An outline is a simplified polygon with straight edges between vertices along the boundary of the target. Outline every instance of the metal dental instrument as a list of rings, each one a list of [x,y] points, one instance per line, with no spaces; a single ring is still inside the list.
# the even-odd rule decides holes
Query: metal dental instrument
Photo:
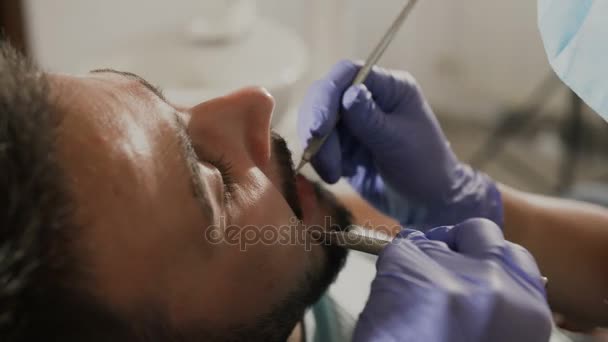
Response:
[[[409,0],[409,1],[385,34],[380,42],[371,53],[363,67],[360,70],[353,81],[353,85],[358,85],[364,82],[375,64],[376,64],[392,41],[398,32],[400,28],[409,15],[414,6],[418,0]],[[303,153],[302,158],[296,169],[296,173],[300,172],[302,168],[306,165],[319,150],[322,146],[328,137],[328,135],[321,137],[313,137]]]
[[[351,226],[350,231],[338,231],[322,232],[324,242],[337,246],[341,246],[348,249],[368,253],[377,256],[387,245],[391,243],[392,238],[389,236],[380,232],[358,226]],[[547,277],[542,276],[541,279],[546,289],[549,281]]]
[[[324,241],[333,245],[340,246],[350,249],[367,253],[377,255],[390,243],[391,238],[381,233],[375,232],[372,230],[355,226],[354,228],[348,231],[342,231],[324,232]]]

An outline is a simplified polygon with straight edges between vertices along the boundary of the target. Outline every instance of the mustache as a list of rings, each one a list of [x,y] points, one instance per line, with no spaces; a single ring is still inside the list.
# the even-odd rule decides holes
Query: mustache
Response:
[[[303,220],[303,212],[298,192],[297,191],[295,166],[292,159],[292,154],[287,145],[285,139],[275,132],[271,132],[271,136],[273,147],[273,152],[277,160],[281,181],[281,190],[288,204],[299,219]],[[316,182],[314,182],[313,187],[317,199],[331,209],[331,214],[337,221],[337,225],[328,228],[332,230],[347,230],[353,221],[353,214],[338,200],[334,194],[327,190],[320,184]]]
[[[303,211],[297,190],[296,181],[296,176],[295,167],[292,158],[292,154],[288,147],[285,139],[275,132],[271,132],[272,149],[279,169],[280,179],[280,188],[287,203],[291,208],[294,213],[299,220],[303,220]]]

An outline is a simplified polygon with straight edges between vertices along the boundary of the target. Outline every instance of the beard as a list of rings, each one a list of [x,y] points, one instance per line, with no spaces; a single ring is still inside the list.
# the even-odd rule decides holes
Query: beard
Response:
[[[318,301],[334,281],[345,263],[347,252],[345,248],[320,242],[319,247],[323,249],[325,262],[319,267],[307,270],[298,286],[269,313],[248,327],[241,327],[233,331],[233,336],[228,340],[267,341],[285,341],[289,336],[298,322],[302,320],[306,309]],[[272,135],[273,153],[280,178],[279,187],[286,201],[298,219],[303,221],[304,215],[298,189],[296,175],[291,154],[284,139],[274,132]],[[322,209],[330,224],[323,229],[331,230],[347,230],[352,224],[352,215],[337,199],[333,194],[325,189],[320,184],[314,183],[312,187],[315,200]]]
[[[348,251],[342,247],[317,242],[317,247],[322,248],[324,262],[306,270],[295,288],[291,289],[286,297],[281,299],[270,311],[249,324],[242,324],[218,331],[210,329],[203,324],[200,328],[195,327],[181,333],[180,341],[188,342],[193,341],[284,341],[289,337],[297,323],[302,320],[306,309],[318,301],[333,282],[344,265]],[[279,180],[277,186],[296,217],[302,222],[305,216],[300,197],[294,167],[290,151],[284,139],[274,132],[271,137],[275,168]],[[322,229],[345,230],[352,224],[352,215],[336,198],[333,194],[326,190],[321,185],[310,183],[311,192],[318,207],[322,208],[325,218],[329,219],[329,226]],[[309,235],[305,228],[304,234]]]
[[[304,220],[304,213],[301,202],[297,184],[296,175],[291,154],[284,139],[274,132],[272,135],[273,149],[279,169],[281,181],[281,190],[288,204],[294,213],[300,220]],[[324,225],[323,230],[346,231],[353,225],[353,217],[349,210],[341,203],[338,200],[335,195],[324,188],[318,183],[312,183],[312,192],[316,202],[325,215]],[[328,286],[332,283],[343,266],[348,252],[345,248],[325,243],[320,244],[324,250],[327,261],[320,273],[321,278],[314,288],[322,289],[321,294],[326,290]],[[314,227],[312,222],[304,222],[311,231]],[[301,180],[307,182],[309,180]]]

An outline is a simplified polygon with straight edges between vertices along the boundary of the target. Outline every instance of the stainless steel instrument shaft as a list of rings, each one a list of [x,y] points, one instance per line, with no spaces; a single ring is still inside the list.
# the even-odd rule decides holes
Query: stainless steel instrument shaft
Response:
[[[390,237],[381,235],[371,230],[363,228],[357,227],[348,231],[340,231],[324,232],[324,241],[333,245],[340,246],[348,249],[355,250],[375,255],[378,255],[390,242]]]
[[[373,67],[378,61],[386,50],[411,12],[411,11],[418,0],[409,0],[409,1],[392,24],[379,43],[372,52],[364,65],[360,70],[353,81],[353,85],[358,85],[363,83],[371,71]],[[296,173],[299,173],[301,170],[312,158],[320,149],[328,137],[328,135],[321,137],[313,137],[303,153],[302,158],[296,169]]]

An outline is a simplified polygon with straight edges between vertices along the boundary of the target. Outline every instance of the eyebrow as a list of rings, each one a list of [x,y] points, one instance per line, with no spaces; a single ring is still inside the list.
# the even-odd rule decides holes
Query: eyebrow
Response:
[[[167,103],[167,101],[161,90],[158,86],[153,85],[142,77],[132,72],[120,71],[114,69],[108,68],[99,69],[91,70],[90,73],[112,73],[120,75],[127,78],[132,79],[138,82],[152,92],[162,100]]]
[[[204,186],[200,179],[198,169],[198,160],[190,139],[187,134],[185,124],[176,111],[173,112],[177,136],[178,136],[181,154],[185,161],[189,172],[193,195],[198,202],[203,211],[203,215],[211,222],[214,222],[213,208],[211,208],[210,201],[205,191],[203,191]],[[142,85],[151,91],[163,101],[168,103],[162,92],[158,87],[153,85],[139,75],[131,72],[119,71],[109,68],[91,70],[90,73],[114,73],[130,79],[134,79]]]
[[[195,152],[190,139],[187,134],[185,124],[175,111],[174,115],[177,133],[181,149],[181,153],[189,170],[193,195],[199,203],[203,211],[203,213],[210,222],[215,222],[213,209],[211,208],[210,201],[205,191],[203,191],[204,187],[199,177],[198,164],[199,160]]]

